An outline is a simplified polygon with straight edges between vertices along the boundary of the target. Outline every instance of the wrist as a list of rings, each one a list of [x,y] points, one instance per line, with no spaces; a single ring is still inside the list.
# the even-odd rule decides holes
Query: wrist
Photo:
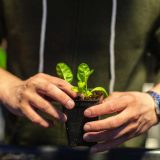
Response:
[[[146,92],[152,97],[154,101],[154,105],[156,113],[157,116],[159,121],[160,121],[160,94],[155,91],[153,91],[151,90]]]
[[[0,88],[0,102],[5,103],[3,102],[7,102],[9,101],[11,97],[10,95],[12,95],[13,98],[15,94],[13,93],[15,92],[13,92],[16,87],[17,86],[21,84],[22,82],[23,81],[19,78],[13,75],[7,71],[0,68],[0,85],[1,83]]]

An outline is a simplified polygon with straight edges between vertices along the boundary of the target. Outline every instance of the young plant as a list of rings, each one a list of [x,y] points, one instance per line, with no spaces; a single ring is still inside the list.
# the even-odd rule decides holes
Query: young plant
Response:
[[[89,67],[86,63],[82,63],[78,66],[77,73],[77,86],[74,86],[73,89],[76,92],[80,94],[82,98],[87,99],[94,97],[96,97],[100,95],[106,97],[107,95],[107,94],[106,90],[102,87],[96,87],[92,89],[88,88],[88,81],[89,77],[93,74],[94,70]],[[73,78],[73,74],[70,68],[67,64],[63,63],[58,63],[56,67],[57,75],[61,78],[70,83],[72,83],[74,76]]]

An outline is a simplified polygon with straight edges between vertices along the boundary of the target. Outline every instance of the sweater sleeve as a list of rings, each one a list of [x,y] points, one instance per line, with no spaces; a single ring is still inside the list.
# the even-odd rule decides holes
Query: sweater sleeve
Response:
[[[3,5],[1,0],[0,1],[0,45],[1,43],[3,38],[7,37],[6,36],[5,23],[4,24],[5,21],[3,15]]]
[[[148,61],[146,62],[148,63],[152,66],[150,70],[148,71],[150,72],[149,75],[150,77],[150,75],[153,76],[153,82],[158,83],[160,83],[160,18],[159,18],[156,29],[155,30],[153,34],[153,37],[151,39],[149,47],[150,45],[149,53],[150,51],[150,57]]]

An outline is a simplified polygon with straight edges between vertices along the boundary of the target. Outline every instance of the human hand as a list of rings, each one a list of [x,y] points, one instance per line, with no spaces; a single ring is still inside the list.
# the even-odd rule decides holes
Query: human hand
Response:
[[[158,123],[158,119],[156,115],[154,104],[154,102],[151,96],[150,97],[147,93],[135,92],[116,92],[114,93],[113,93],[100,104],[92,107],[86,110],[85,109],[84,115],[88,117],[92,117],[101,116],[107,114],[113,114],[114,112],[114,115],[105,119],[100,120],[92,122],[89,122],[84,125],[84,129],[87,133],[84,134],[84,140],[88,141],[89,142],[99,142],[91,148],[91,152],[100,152],[115,147],[120,144],[128,140],[145,132],[151,127],[157,123]]]
[[[28,79],[23,81],[18,79],[14,79],[9,85],[5,85],[7,86],[4,90],[3,98],[3,102],[6,104],[8,109],[13,113],[20,116],[24,116],[31,120],[31,121],[40,125],[44,127],[48,127],[50,124],[48,121],[40,116],[36,110],[40,110],[55,118],[60,121],[65,122],[67,118],[66,118],[65,114],[60,111],[53,106],[50,101],[45,97],[49,97],[49,99],[51,99],[60,103],[67,108],[70,109],[74,107],[74,102],[71,98],[76,97],[76,93],[72,91],[72,85],[71,85],[65,81],[59,78],[47,75],[47,74],[40,73]]]

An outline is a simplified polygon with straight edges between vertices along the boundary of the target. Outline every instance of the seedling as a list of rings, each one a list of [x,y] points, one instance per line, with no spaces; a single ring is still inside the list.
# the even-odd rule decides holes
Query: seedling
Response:
[[[107,94],[106,90],[102,87],[96,87],[92,89],[91,90],[88,86],[88,81],[89,77],[93,74],[94,70],[89,67],[86,63],[82,63],[78,66],[77,73],[77,86],[75,86],[71,89],[76,92],[84,99],[90,99],[98,97],[99,95],[103,95],[105,98],[107,95]],[[58,63],[56,67],[57,75],[61,78],[70,83],[72,83],[74,77],[72,71],[68,65],[64,63]]]
[[[75,107],[71,110],[69,110],[64,107],[63,106],[63,110],[67,117],[66,128],[68,140],[69,145],[73,147],[76,146],[91,146],[95,144],[96,143],[90,142],[86,142],[83,140],[83,136],[84,132],[83,127],[86,122],[94,121],[98,120],[98,117],[91,117],[89,118],[84,116],[84,112],[87,108],[100,103],[101,99],[102,99],[107,96],[107,94],[106,90],[102,87],[96,87],[92,89],[91,90],[88,86],[88,81],[89,77],[93,74],[94,70],[89,68],[89,67],[86,63],[82,63],[78,66],[77,70],[76,77],[74,77],[72,71],[68,65],[64,63],[58,63],[56,67],[56,70],[59,77],[70,83],[72,83],[74,78],[76,78],[76,83],[77,85],[72,88],[72,89],[80,95],[74,99],[75,103]]]

